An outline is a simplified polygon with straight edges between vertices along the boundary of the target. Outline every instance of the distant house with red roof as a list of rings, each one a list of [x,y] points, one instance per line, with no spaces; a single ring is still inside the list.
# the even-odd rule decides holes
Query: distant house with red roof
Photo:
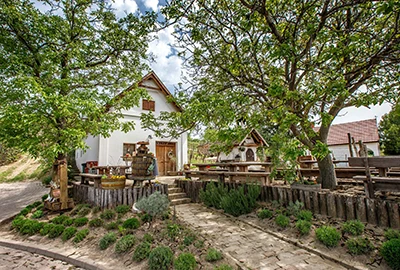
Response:
[[[357,146],[357,150],[359,150],[358,141],[361,140],[367,147],[369,152],[376,156],[380,156],[379,137],[377,123],[376,119],[370,119],[366,120],[333,125],[330,128],[327,142],[328,146],[332,153],[333,157],[337,160],[347,160],[348,157],[350,157],[350,152],[348,142],[348,134],[349,132],[355,141]]]

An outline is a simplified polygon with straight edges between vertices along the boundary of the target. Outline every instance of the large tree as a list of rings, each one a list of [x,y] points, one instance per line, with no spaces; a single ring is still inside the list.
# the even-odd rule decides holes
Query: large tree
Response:
[[[228,121],[245,119],[249,125],[261,125],[268,122],[278,123],[281,129],[288,130],[317,157],[323,188],[336,188],[336,176],[326,143],[331,123],[342,109],[351,106],[366,106],[379,103],[399,95],[400,31],[400,5],[398,0],[384,1],[348,0],[220,0],[173,0],[165,10],[166,15],[172,22],[176,22],[176,35],[183,48],[181,52],[190,68],[193,79],[194,91],[187,100],[186,112],[208,116],[193,118],[193,122],[186,120],[180,123],[188,123],[213,121],[215,126],[228,125]],[[317,131],[312,127],[321,125]]]
[[[399,103],[393,107],[391,111],[383,116],[381,121],[379,124],[379,131],[380,135],[381,143],[383,150],[386,155],[400,155],[400,103]]]
[[[149,32],[153,30],[155,15],[149,13],[145,15],[129,14],[121,18],[117,18],[108,1],[98,0],[39,0],[35,1],[23,0],[1,0],[0,7],[0,141],[7,145],[17,147],[37,157],[42,157],[49,161],[65,162],[65,155],[78,148],[85,148],[84,139],[88,134],[107,136],[110,131],[121,128],[125,130],[133,129],[131,122],[120,122],[121,110],[138,104],[140,97],[146,92],[134,86],[124,94],[123,99],[114,99],[115,94],[124,89],[129,85],[140,80],[143,71],[146,67],[145,63]]]

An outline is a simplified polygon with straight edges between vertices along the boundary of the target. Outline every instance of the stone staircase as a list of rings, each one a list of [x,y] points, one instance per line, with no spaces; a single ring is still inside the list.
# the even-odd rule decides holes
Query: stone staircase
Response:
[[[170,205],[172,206],[175,205],[186,204],[191,202],[191,199],[186,197],[186,193],[184,193],[182,189],[177,187],[176,185],[168,185],[168,197],[170,201]]]

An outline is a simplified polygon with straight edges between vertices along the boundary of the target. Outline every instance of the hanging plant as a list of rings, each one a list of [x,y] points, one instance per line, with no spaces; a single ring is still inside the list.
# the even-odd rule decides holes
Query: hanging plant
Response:
[[[240,146],[239,149],[239,151],[243,152],[247,149],[243,146]]]

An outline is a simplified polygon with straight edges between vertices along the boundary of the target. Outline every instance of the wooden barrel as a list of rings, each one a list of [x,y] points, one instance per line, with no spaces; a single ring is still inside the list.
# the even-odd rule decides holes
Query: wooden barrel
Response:
[[[126,178],[105,178],[101,179],[101,185],[102,189],[121,189],[125,188],[126,180]]]
[[[147,172],[147,171],[149,167],[152,163],[153,162],[153,158],[154,157],[145,155],[146,156],[137,156],[133,157],[132,166],[132,176],[153,176],[153,172],[152,170],[149,175]]]

